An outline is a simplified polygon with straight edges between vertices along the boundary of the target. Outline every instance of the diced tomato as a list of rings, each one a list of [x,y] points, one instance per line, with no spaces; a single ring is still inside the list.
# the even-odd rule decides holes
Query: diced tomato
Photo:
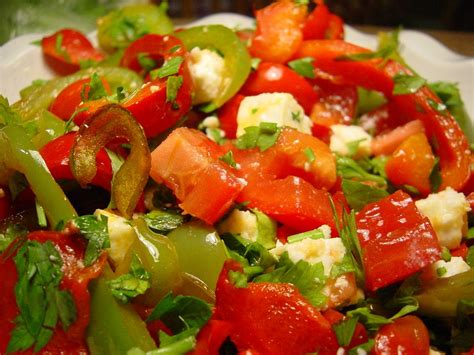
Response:
[[[140,73],[145,74],[145,69],[141,66],[138,57],[143,56],[152,60],[156,63],[155,67],[162,66],[163,62],[175,57],[185,55],[186,50],[180,39],[170,35],[147,34],[131,43],[126,49],[121,59],[120,65]]]
[[[368,340],[367,332],[363,325],[358,322],[356,326],[355,330],[350,343],[348,346],[344,347],[347,350],[364,343]],[[329,309],[323,312],[323,316],[330,322],[331,326],[340,322],[345,318],[343,314],[334,309]]]
[[[87,353],[87,346],[85,342],[85,334],[90,314],[88,283],[93,279],[99,276],[106,261],[106,254],[102,255],[97,262],[88,267],[84,266],[83,261],[85,250],[85,244],[83,240],[67,233],[44,231],[38,231],[29,234],[28,239],[43,243],[49,240],[56,246],[63,260],[63,277],[60,285],[61,289],[70,291],[73,297],[77,313],[76,321],[65,331],[58,324],[50,341],[41,351],[45,353],[55,353],[64,352],[72,354]],[[14,289],[18,278],[16,267],[12,257],[5,259],[0,259],[0,277],[2,281],[0,285],[0,353],[5,353],[6,348],[9,341],[11,332],[14,328],[14,320],[19,312],[16,302]],[[25,352],[25,354],[33,354],[32,348]]]
[[[251,349],[263,354],[303,354],[318,351],[322,353],[336,352],[338,345],[333,331],[329,322],[312,306],[306,301],[295,287],[291,284],[262,282],[256,283],[250,283],[244,288],[238,288],[234,286],[228,276],[230,271],[242,272],[241,266],[233,260],[228,260],[225,264],[219,277],[216,289],[216,318],[229,322],[233,327],[231,339],[236,345],[239,351]]]
[[[334,14],[331,14],[330,17],[329,22],[329,26],[326,32],[325,37],[326,39],[331,40],[340,40],[344,39],[344,23],[342,19],[338,16]]]
[[[409,137],[416,134],[424,132],[424,126],[422,122],[418,120],[414,120],[409,122],[402,126],[400,126],[389,132],[376,136],[373,140],[371,146],[372,151],[374,155],[388,155],[392,154],[403,141]]]
[[[386,355],[399,354],[424,354],[428,355],[430,351],[429,333],[428,330],[422,321],[417,316],[409,315],[396,319],[393,323],[382,326],[377,333],[375,339],[375,344],[373,350],[372,350],[374,354],[382,354]]]
[[[77,126],[81,126],[85,122],[102,107],[110,103],[107,98],[101,98],[96,100],[88,101],[79,105],[76,110],[73,120]]]
[[[292,0],[281,0],[271,4],[260,10],[256,11],[255,15],[257,23],[257,28],[252,38],[249,50],[253,57],[261,58],[262,60],[277,63],[284,63],[292,57],[299,47],[303,40],[302,27],[305,21],[306,15],[306,6],[297,5]]]
[[[199,332],[196,339],[197,341],[196,345],[194,349],[191,353],[191,355],[215,355],[219,354],[219,349],[226,339],[231,335],[232,331],[232,324],[229,322],[215,319],[211,319]]]
[[[325,39],[326,35],[329,25],[330,13],[328,8],[322,1],[318,1],[316,8],[309,14],[305,22],[303,29],[303,34],[304,40],[319,39]]]
[[[363,260],[367,289],[373,291],[401,280],[420,270],[424,267],[440,259],[441,249],[435,233],[428,219],[422,216],[410,196],[400,190],[377,202],[366,205],[356,216],[358,237],[362,248]]]
[[[431,191],[430,179],[429,178],[435,162],[435,158],[425,134],[419,133],[406,138],[395,151],[392,156],[388,161],[385,167],[385,171],[389,180],[394,184],[398,186],[409,185],[416,188],[422,196],[428,195]]]
[[[218,115],[220,123],[220,127],[225,133],[226,138],[231,139],[236,139],[237,123],[237,117],[239,108],[241,103],[245,96],[240,94],[237,94],[223,105],[218,111]]]
[[[63,179],[70,180],[75,180],[69,165],[70,152],[77,136],[77,132],[70,132],[51,141],[40,149],[40,153],[53,177],[57,180]],[[110,191],[113,174],[110,158],[104,149],[98,152],[96,159],[97,167],[97,173],[92,182],[92,184],[99,186]]]
[[[70,74],[78,70],[82,61],[101,61],[104,57],[101,53],[97,51],[86,37],[81,33],[75,30],[69,29],[62,29],[49,36],[43,38],[41,43],[44,57],[47,63],[58,73],[62,75]]]
[[[313,106],[318,100],[318,95],[307,80],[286,66],[281,64],[265,62],[259,64],[258,68],[250,74],[245,84],[240,91],[243,95],[249,96],[258,95],[264,93],[284,92],[293,95],[296,100],[303,108],[308,115],[311,111]]]
[[[468,253],[469,248],[465,242],[462,242],[460,246],[452,250],[450,250],[451,255],[455,257],[461,257],[465,260]]]
[[[186,128],[177,128],[152,153],[152,165],[150,175],[155,181],[163,182],[170,188],[181,202],[180,206],[186,212],[211,224],[221,217],[227,210],[243,188],[244,184],[235,174],[234,169],[218,159],[225,153],[220,146],[210,140],[201,132]]]
[[[53,114],[66,121],[70,119],[75,112],[78,107],[83,101],[83,96],[87,99],[89,94],[90,88],[90,78],[86,78],[77,81],[69,85],[61,91],[50,106],[49,109]],[[111,93],[110,86],[104,78],[101,78],[102,83],[109,96]]]

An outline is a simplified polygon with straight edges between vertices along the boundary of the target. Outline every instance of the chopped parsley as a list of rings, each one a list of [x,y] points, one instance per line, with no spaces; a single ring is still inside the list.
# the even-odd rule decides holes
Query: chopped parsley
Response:
[[[270,122],[261,122],[259,126],[252,126],[244,128],[245,133],[236,140],[235,145],[238,149],[250,149],[258,147],[262,151],[266,150],[275,144],[279,136],[281,130],[276,123]]]
[[[359,210],[369,203],[376,202],[385,197],[388,196],[388,192],[386,190],[366,184],[358,181],[343,179],[342,182],[342,190],[344,194],[350,207],[356,210]]]
[[[107,225],[107,217],[102,215],[98,216],[90,215],[86,215],[77,217],[72,220],[72,224],[79,229],[80,233],[89,241],[85,252],[84,263],[87,266],[92,265],[98,258],[103,250],[110,247],[110,243]]]
[[[430,107],[439,113],[444,115],[446,112],[447,108],[445,104],[436,101],[431,99],[427,99],[427,101]]]
[[[171,102],[174,109],[177,109],[176,105],[177,105],[175,101],[177,97],[178,92],[182,85],[183,81],[183,77],[181,76],[169,76],[166,83],[166,102]]]
[[[311,78],[311,79],[315,78],[314,68],[313,64],[314,58],[310,57],[305,57],[300,59],[299,59],[288,62],[288,66],[300,75],[304,77]]]
[[[316,157],[312,149],[308,147],[304,149],[304,153],[306,157],[308,162],[311,164],[316,160]]]
[[[352,318],[348,318],[340,321],[332,326],[337,338],[339,345],[344,347],[349,345],[351,341],[355,331],[357,324],[358,320],[357,316]]]
[[[396,74],[393,79],[394,81],[393,95],[398,95],[411,94],[416,92],[422,87],[426,84],[426,80],[424,78],[414,75]]]
[[[299,111],[295,112],[291,112],[292,120],[296,122],[300,123],[302,118],[301,116],[301,112]]]
[[[261,59],[259,58],[252,58],[251,61],[251,67],[253,70],[257,70],[260,63],[261,63]]]
[[[181,56],[177,56],[172,58],[166,62],[164,64],[161,68],[153,70],[150,73],[151,79],[153,80],[157,78],[164,78],[178,73],[181,65],[185,59]]]
[[[438,192],[440,187],[442,183],[442,178],[440,170],[439,159],[440,158],[436,157],[433,167],[429,176],[429,179],[431,187],[431,191],[434,192]]]
[[[185,217],[180,213],[174,210],[167,210],[155,209],[144,215],[143,217],[149,228],[158,233],[165,234],[175,229],[185,222]]]
[[[442,266],[444,267],[440,267],[436,269],[436,272],[439,277],[440,277],[444,276],[447,272],[447,271],[446,267]]]
[[[60,33],[56,36],[55,43],[55,49],[58,54],[67,62],[70,63],[71,61],[71,59],[68,52],[67,52],[63,46],[63,35],[64,34]]]
[[[441,257],[445,262],[449,262],[451,260],[452,256],[448,248],[444,246],[443,246],[441,250]]]
[[[324,234],[321,230],[317,229],[315,229],[309,231],[289,236],[288,235],[287,242],[290,244],[295,243],[308,238],[311,239],[319,239],[324,238]]]
[[[83,102],[96,100],[108,96],[107,92],[101,79],[97,73],[92,73],[89,83],[83,85],[81,92],[81,98]]]
[[[237,168],[238,166],[234,159],[233,154],[233,152],[230,150],[218,159],[222,161],[233,168]]]
[[[145,72],[148,72],[154,69],[157,63],[150,57],[148,53],[138,53],[137,58],[137,60],[139,64]]]

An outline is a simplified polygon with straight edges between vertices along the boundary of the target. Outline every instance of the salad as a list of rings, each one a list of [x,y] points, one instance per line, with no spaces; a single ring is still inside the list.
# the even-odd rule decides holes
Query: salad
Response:
[[[166,5],[130,5],[98,19],[98,49],[82,33],[67,27],[40,40],[44,60],[59,76],[51,80],[36,80],[20,92],[21,99],[13,104],[0,95],[0,353],[140,354],[423,354],[436,353],[473,354],[474,350],[474,207],[473,128],[455,83],[425,81],[399,55],[398,31],[380,34],[378,48],[372,51],[344,41],[343,21],[322,2],[279,0],[255,12],[255,29],[233,29],[218,24],[175,29],[166,14]]]

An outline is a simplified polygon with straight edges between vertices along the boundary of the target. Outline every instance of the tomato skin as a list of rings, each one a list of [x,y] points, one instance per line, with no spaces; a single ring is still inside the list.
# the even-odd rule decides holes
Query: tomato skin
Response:
[[[216,318],[229,322],[233,325],[231,339],[236,345],[239,351],[251,349],[263,354],[303,354],[316,351],[324,352],[337,351],[338,345],[330,324],[321,314],[305,300],[293,285],[281,283],[249,283],[246,288],[236,288],[228,278],[229,271],[242,271],[241,265],[232,260],[228,260],[220,274],[216,289]]]
[[[89,84],[91,79],[87,78],[76,81],[62,90],[55,99],[49,107],[49,111],[65,121],[69,120],[76,110],[82,103],[82,92],[84,91],[85,98],[88,98],[90,88]],[[104,78],[100,78],[105,89],[110,96],[111,93],[110,86]]]
[[[251,55],[266,61],[277,63],[284,63],[290,59],[299,47],[303,39],[301,28],[304,23],[306,15],[306,7],[297,5],[289,0],[281,0],[271,4],[260,10],[256,11],[255,15],[257,23],[257,27],[252,39],[249,50]]]
[[[429,179],[435,160],[435,159],[428,141],[424,133],[419,133],[406,138],[395,151],[392,156],[388,161],[385,167],[385,171],[389,180],[396,185],[409,185],[414,187],[419,191],[422,196],[428,195],[431,191],[430,179]]]
[[[214,319],[211,318],[205,326],[201,329],[196,338],[197,343],[194,349],[190,354],[193,355],[219,355],[219,349],[226,339],[231,335],[232,329],[232,325],[230,322]]]
[[[41,43],[43,54],[47,63],[60,75],[65,75],[70,74],[80,69],[80,62],[86,60],[99,61],[105,58],[104,56],[94,48],[88,39],[81,33],[72,29],[62,29],[49,36],[43,38]],[[58,52],[57,44],[58,44],[57,36],[62,36],[61,47],[64,53]]]
[[[372,351],[375,354],[382,354],[386,355],[397,354],[417,355],[430,354],[429,337],[428,329],[418,317],[410,315],[396,319],[393,323],[382,326],[377,333],[375,339],[375,345]]]
[[[106,255],[102,254],[98,261],[88,267],[83,266],[83,260],[86,246],[83,239],[75,237],[71,234],[62,232],[42,231],[37,231],[29,234],[28,239],[43,243],[49,240],[56,246],[63,260],[63,277],[60,284],[60,288],[71,292],[74,300],[77,312],[76,321],[65,331],[58,324],[49,343],[42,349],[40,353],[54,353],[65,352],[69,354],[80,354],[87,353],[87,346],[85,342],[85,334],[89,319],[90,310],[89,305],[90,294],[87,288],[90,281],[99,276],[106,261]],[[14,326],[14,319],[19,312],[16,302],[14,289],[18,278],[16,267],[12,257],[0,261],[0,276],[2,280],[0,296],[0,352],[4,353]],[[28,349],[24,354],[33,354],[32,349]]]
[[[225,133],[226,138],[231,139],[236,139],[237,123],[237,117],[239,108],[241,103],[245,96],[240,94],[237,94],[223,105],[218,111],[218,115],[220,123],[220,127]]]
[[[75,179],[71,171],[69,164],[70,152],[77,136],[77,132],[70,132],[51,141],[40,149],[40,153],[53,177],[57,180],[62,179],[73,180]],[[96,160],[97,164],[97,173],[91,183],[110,191],[113,174],[110,158],[106,152],[103,149],[98,152]]]
[[[406,278],[426,266],[440,259],[441,249],[435,233],[428,219],[422,216],[410,196],[400,190],[377,202],[366,205],[356,216],[357,231],[362,250],[364,268],[366,279],[366,287],[370,292]]]
[[[142,37],[141,37],[130,44],[125,51],[121,59],[120,64],[122,66],[128,68],[141,74],[145,73],[138,60],[138,55],[141,53],[146,54],[150,58],[156,62],[158,66],[165,61],[177,56],[184,56],[186,51],[182,41],[173,36],[168,35],[164,36],[156,34],[148,34]]]
[[[243,188],[244,182],[237,177],[232,168],[217,158],[225,154],[221,147],[206,137],[203,133],[193,129],[185,128],[177,128],[151,154],[152,159],[150,176],[157,182],[164,182],[174,193],[181,202],[180,206],[186,212],[207,222],[212,224],[223,215]]]
[[[241,94],[248,96],[258,95],[264,93],[284,92],[293,95],[296,100],[303,108],[308,115],[311,111],[313,106],[318,100],[318,95],[307,80],[286,66],[278,63],[263,62],[259,64],[258,68],[250,74],[245,84],[240,91]]]
[[[331,13],[327,7],[322,1],[318,1],[318,5],[308,16],[303,28],[303,34],[304,40],[319,39],[343,39],[344,35],[343,22],[341,18]]]

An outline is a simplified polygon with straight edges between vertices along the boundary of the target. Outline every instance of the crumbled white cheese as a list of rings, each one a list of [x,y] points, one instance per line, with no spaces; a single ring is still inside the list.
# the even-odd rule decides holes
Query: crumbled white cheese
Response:
[[[269,250],[274,256],[279,257],[285,252],[288,252],[288,256],[295,263],[302,259],[310,264],[323,263],[325,276],[329,276],[333,265],[342,261],[346,250],[342,242],[341,238],[325,238],[315,239],[307,238],[300,241],[293,243],[282,244],[281,242],[277,242],[276,248]]]
[[[202,120],[202,121],[199,126],[205,128],[219,128],[220,124],[219,120],[217,116],[209,116]]]
[[[254,96],[249,96],[243,99],[239,107],[237,118],[237,137],[245,133],[245,128],[251,126],[258,126],[262,122],[271,122],[275,123],[280,127],[286,126],[294,128],[303,133],[311,134],[312,120],[306,116],[303,109],[291,94],[285,93],[265,93]]]
[[[431,267],[434,275],[436,275],[440,278],[445,278],[453,276],[470,270],[470,266],[466,263],[462,257],[452,257],[449,262],[443,261],[445,260],[440,260],[432,264]],[[441,274],[438,274],[437,269],[445,268],[445,272]]]
[[[416,205],[422,214],[429,219],[437,235],[440,244],[450,249],[456,248],[460,245],[463,233],[467,225],[467,214],[470,210],[469,204],[464,195],[449,187],[445,190],[437,193],[431,194],[426,198],[416,201]]]
[[[188,65],[195,89],[195,95],[193,99],[193,103],[196,104],[209,102],[218,97],[222,91],[225,84],[225,63],[223,58],[217,53],[208,49],[201,49],[195,46],[189,53],[189,58]]]
[[[95,215],[102,215],[107,217],[107,225],[110,242],[110,247],[108,250],[109,256],[115,264],[120,264],[124,259],[129,249],[135,240],[136,239],[136,235],[133,229],[128,222],[127,219],[105,210],[99,209],[95,211]]]
[[[258,231],[258,224],[256,215],[250,211],[242,211],[234,209],[226,219],[218,226],[218,230],[220,234],[226,233],[239,234],[241,237],[254,242],[257,241]]]
[[[361,127],[353,125],[350,126],[337,124],[331,126],[332,134],[330,141],[330,147],[331,151],[338,153],[342,155],[348,155],[350,151],[348,144],[358,144],[355,156],[371,155],[371,145],[372,137],[365,131]]]

